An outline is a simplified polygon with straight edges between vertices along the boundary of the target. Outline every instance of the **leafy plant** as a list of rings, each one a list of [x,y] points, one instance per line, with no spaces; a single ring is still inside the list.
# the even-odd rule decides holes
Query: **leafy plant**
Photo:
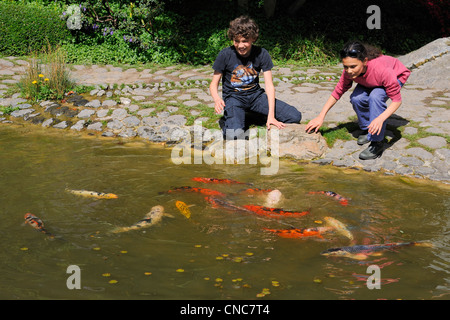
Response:
[[[59,48],[54,50],[49,46],[40,56],[36,55],[32,58],[24,75],[18,85],[23,96],[28,99],[35,102],[46,100],[62,99],[66,91],[75,85],[69,78],[69,72],[67,68],[65,58],[66,56],[64,51]]]

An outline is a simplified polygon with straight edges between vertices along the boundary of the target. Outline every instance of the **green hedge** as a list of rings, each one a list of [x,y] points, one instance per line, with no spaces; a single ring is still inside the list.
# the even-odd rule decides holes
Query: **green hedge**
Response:
[[[0,52],[3,55],[14,55],[18,56],[27,55],[31,52],[40,51],[49,44],[53,45],[61,43],[65,39],[71,37],[70,32],[65,25],[65,22],[61,20],[58,13],[49,9],[35,6],[10,3],[0,3]]]

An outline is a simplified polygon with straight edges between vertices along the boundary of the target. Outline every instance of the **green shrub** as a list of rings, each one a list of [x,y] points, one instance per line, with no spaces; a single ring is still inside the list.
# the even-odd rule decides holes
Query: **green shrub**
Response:
[[[53,45],[59,44],[64,40],[71,37],[70,33],[56,11],[43,7],[19,4],[0,2],[0,54],[5,55],[13,55],[22,56],[34,51],[39,51],[48,44]]]

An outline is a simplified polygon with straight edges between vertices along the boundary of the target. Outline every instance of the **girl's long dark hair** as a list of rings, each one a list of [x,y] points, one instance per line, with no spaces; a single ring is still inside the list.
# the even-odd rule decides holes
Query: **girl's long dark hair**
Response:
[[[370,60],[374,59],[382,55],[382,51],[378,48],[374,46],[362,43],[358,41],[351,41],[346,43],[340,53],[341,60],[347,57],[351,57],[356,58],[362,61],[366,58]]]

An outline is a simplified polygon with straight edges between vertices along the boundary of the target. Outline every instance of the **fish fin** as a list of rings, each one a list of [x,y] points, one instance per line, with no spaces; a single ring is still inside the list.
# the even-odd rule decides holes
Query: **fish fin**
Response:
[[[171,218],[175,218],[175,216],[171,214],[167,213],[164,213],[163,216],[170,217]]]

